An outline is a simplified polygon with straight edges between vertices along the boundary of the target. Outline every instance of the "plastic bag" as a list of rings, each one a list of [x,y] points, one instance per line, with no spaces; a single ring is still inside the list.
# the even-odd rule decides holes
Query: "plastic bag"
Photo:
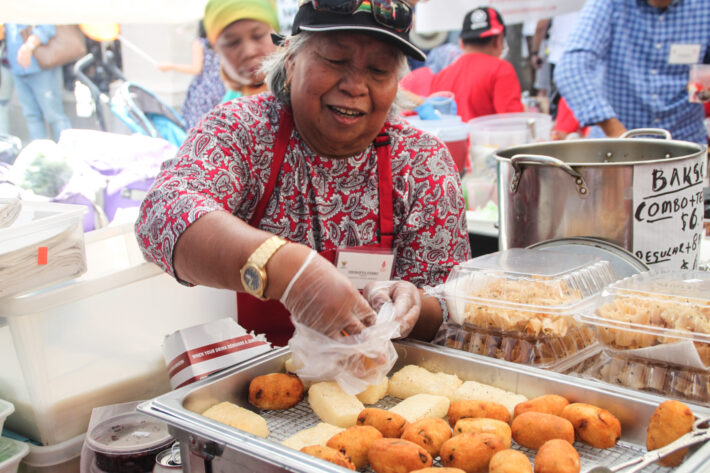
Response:
[[[289,342],[294,365],[300,367],[296,373],[303,380],[309,382],[336,381],[347,394],[356,394],[381,381],[391,369],[398,357],[391,339],[399,336],[399,324],[394,317],[394,307],[392,303],[385,303],[379,311],[375,324],[366,328],[358,334],[333,339],[291,319],[296,329],[294,335]]]

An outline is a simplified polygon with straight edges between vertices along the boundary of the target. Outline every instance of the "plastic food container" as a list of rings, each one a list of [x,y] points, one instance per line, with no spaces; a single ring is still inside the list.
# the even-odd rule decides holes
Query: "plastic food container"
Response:
[[[481,116],[468,121],[470,144],[470,155],[472,168],[479,172],[486,169],[492,169],[496,167],[496,161],[492,154],[498,149],[513,146],[550,140],[550,135],[552,128],[552,122],[549,115],[541,113],[519,112],[521,113],[509,113]]]
[[[8,416],[14,412],[14,405],[11,403],[0,398],[0,432],[2,432],[5,420]]]
[[[25,295],[0,299],[0,310],[5,324],[0,326],[0,382],[3,397],[15,405],[15,413],[6,420],[6,427],[44,445],[55,445],[87,432],[92,408],[153,397],[171,390],[163,355],[162,344],[165,336],[180,329],[236,315],[236,302],[233,291],[201,287],[188,288],[179,284],[155,265],[143,260],[131,224],[86,233],[87,272],[81,278]]]
[[[109,473],[143,473],[152,471],[155,464],[156,455],[171,445],[173,440],[167,429],[167,424],[139,413],[126,413],[106,420],[93,427],[86,437],[87,446],[94,454],[94,461],[98,470]]]
[[[595,311],[582,314],[577,318],[596,328],[598,338],[608,351],[630,357],[701,371],[710,369],[710,273],[703,271],[681,271],[659,272],[652,271],[631,276],[611,285],[604,291],[601,303]]]
[[[18,469],[20,462],[29,452],[29,447],[27,444],[4,437],[0,437],[0,473],[16,473]]]
[[[440,120],[423,120],[416,117],[406,117],[409,122],[415,127],[432,134],[445,142],[456,165],[460,173],[464,172],[466,166],[467,150],[468,126],[456,115],[444,115]]]
[[[86,261],[82,219],[87,207],[46,202],[18,201],[14,199],[0,198],[0,212],[7,212],[18,203],[22,206],[12,220],[8,220],[9,225],[0,227],[0,282],[0,298],[6,297],[33,290],[79,276],[86,271]]]
[[[604,350],[597,356],[589,360],[590,362],[574,369],[576,375],[585,378],[625,387],[638,391],[643,391],[661,395],[665,397],[694,402],[706,405],[710,402],[710,372],[703,370],[695,370],[688,368],[681,368],[660,362],[654,362],[644,359],[626,356]]]
[[[22,460],[20,468],[22,473],[77,473],[80,469],[80,455],[85,435],[81,434],[68,440],[57,444],[46,446],[38,446],[31,444],[28,455]]]
[[[552,368],[580,353],[592,354],[596,343],[593,330],[576,321],[574,315],[595,309],[602,288],[617,279],[610,263],[594,256],[559,253],[530,249],[510,249],[475,258],[455,267],[441,291],[446,299],[451,322],[443,325],[436,337],[435,343],[512,362]]]

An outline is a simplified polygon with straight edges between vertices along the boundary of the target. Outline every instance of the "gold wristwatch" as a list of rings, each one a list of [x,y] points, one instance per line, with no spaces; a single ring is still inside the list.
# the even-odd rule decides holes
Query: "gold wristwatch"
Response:
[[[241,279],[244,288],[248,293],[261,300],[265,300],[264,293],[267,283],[267,275],[265,267],[270,258],[275,254],[275,252],[288,242],[282,238],[277,236],[272,236],[263,242],[250,256],[240,271]]]

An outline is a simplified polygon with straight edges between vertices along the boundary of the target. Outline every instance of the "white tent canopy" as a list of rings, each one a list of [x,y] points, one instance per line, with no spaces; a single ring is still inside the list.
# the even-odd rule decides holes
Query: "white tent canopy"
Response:
[[[31,24],[71,24],[95,22],[101,22],[143,24],[176,24],[194,21],[202,17],[206,0],[0,0],[0,19],[4,22]]]
[[[585,0],[428,0],[417,3],[417,9],[415,31],[419,33],[430,33],[440,31],[460,30],[465,14],[469,11],[479,6],[492,6],[500,12],[506,25],[520,23],[530,20],[538,20],[581,9],[584,4]]]
[[[134,24],[174,24],[194,21],[202,17],[206,0],[0,0],[0,19],[4,22],[35,24],[70,24],[94,22],[104,22]],[[545,18],[581,9],[585,0],[420,0],[417,6],[415,30],[420,33],[459,30],[465,13],[478,6],[491,5],[499,10],[507,24],[512,24]],[[295,13],[297,0],[276,0],[284,23],[290,23],[290,17]]]

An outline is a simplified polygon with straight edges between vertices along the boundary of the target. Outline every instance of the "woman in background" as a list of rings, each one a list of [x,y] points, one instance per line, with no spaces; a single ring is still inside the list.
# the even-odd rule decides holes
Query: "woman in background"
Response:
[[[195,76],[189,85],[181,111],[182,116],[188,129],[196,125],[205,114],[221,102],[225,94],[225,88],[220,76],[220,69],[219,60],[206,36],[203,23],[201,20],[198,27],[200,36],[194,40],[192,46],[192,62],[188,64],[160,63],[156,66],[163,72],[174,71]]]
[[[221,77],[226,89],[226,93],[222,101],[225,102],[241,96],[249,96],[266,91],[265,76],[260,70],[263,59],[277,50],[271,38],[271,33],[278,32],[279,27],[277,11],[273,0],[209,0],[206,6],[203,20],[207,38],[219,57]]]

